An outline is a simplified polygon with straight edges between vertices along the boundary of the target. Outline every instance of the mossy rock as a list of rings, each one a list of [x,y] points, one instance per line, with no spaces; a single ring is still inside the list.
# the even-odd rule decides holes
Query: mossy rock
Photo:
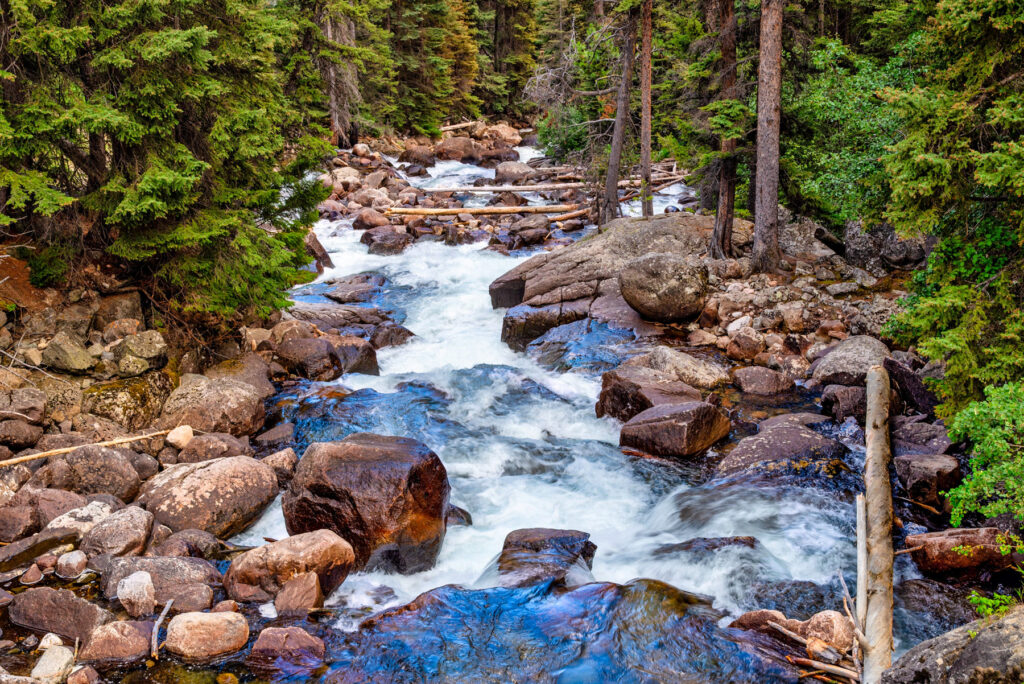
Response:
[[[169,373],[161,371],[152,371],[139,376],[100,383],[83,390],[83,411],[112,420],[131,432],[151,425],[159,415],[167,398],[175,386],[174,380]]]

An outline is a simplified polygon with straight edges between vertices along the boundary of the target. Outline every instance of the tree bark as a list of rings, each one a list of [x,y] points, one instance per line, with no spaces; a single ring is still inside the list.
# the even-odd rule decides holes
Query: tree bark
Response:
[[[606,179],[601,223],[605,223],[619,216],[618,183],[626,124],[629,114],[629,93],[633,67],[635,44],[635,22],[633,16],[628,16],[623,29],[622,54],[622,74],[616,101],[616,113]]]
[[[737,141],[733,139],[721,140],[722,157],[719,172],[719,182],[718,203],[709,251],[711,257],[717,259],[732,258],[732,233],[734,213],[737,162],[735,156]],[[728,99],[735,97],[736,77],[736,35],[737,23],[734,4],[735,0],[719,0],[721,42],[721,98]]]
[[[780,130],[782,29],[784,0],[763,0],[760,23],[760,55],[757,105],[758,117],[756,161],[757,166],[756,199],[756,209],[752,261],[755,270],[759,272],[775,272],[778,268],[780,257],[778,239],[779,140]]]
[[[652,22],[653,0],[644,0],[642,7],[641,32],[642,36],[641,57],[641,96],[642,104],[641,127],[641,196],[643,217],[650,218],[653,214],[653,199],[651,193],[651,157],[652,117],[652,51],[653,29]]]

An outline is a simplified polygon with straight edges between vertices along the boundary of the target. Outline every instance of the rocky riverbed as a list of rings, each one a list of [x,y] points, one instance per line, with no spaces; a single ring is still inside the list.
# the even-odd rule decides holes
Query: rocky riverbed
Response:
[[[308,245],[321,273],[314,283],[295,290],[293,308],[209,352],[174,352],[135,293],[113,286],[66,294],[39,293],[20,319],[3,328],[9,362],[0,371],[0,460],[63,448],[64,452],[0,468],[0,668],[0,682],[203,681],[795,681],[800,672],[784,658],[798,646],[767,626],[769,619],[845,650],[852,642],[838,578],[855,584],[853,496],[861,487],[866,370],[882,362],[892,375],[897,547],[916,549],[897,559],[897,650],[911,653],[893,670],[892,681],[948,681],[938,674],[914,677],[954,651],[967,674],[985,665],[985,650],[964,650],[957,632],[917,645],[974,619],[967,591],[1006,583],[1013,558],[999,553],[999,523],[948,531],[943,492],[960,480],[964,458],[936,418],[923,379],[942,370],[879,340],[881,326],[896,306],[903,271],[921,261],[926,246],[883,235],[851,235],[843,257],[813,238],[815,225],[789,219],[782,234],[787,270],[776,276],[753,275],[747,258],[713,261],[703,255],[713,220],[684,211],[692,194],[677,185],[657,196],[654,220],[619,219],[599,232],[583,217],[553,223],[542,215],[389,217],[391,207],[456,208],[485,204],[486,195],[425,192],[428,188],[555,177],[513,128],[494,125],[440,143],[342,150],[322,179],[333,190]],[[494,200],[508,207],[586,201],[583,189],[556,193],[506,193]],[[748,248],[751,225],[737,220],[735,245]],[[1011,679],[1020,660],[1007,655],[997,665]],[[1010,616],[1002,634],[1019,634],[1019,620]]]

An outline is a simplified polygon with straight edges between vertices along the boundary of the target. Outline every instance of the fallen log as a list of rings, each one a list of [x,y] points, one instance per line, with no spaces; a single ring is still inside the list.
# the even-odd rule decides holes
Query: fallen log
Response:
[[[465,186],[422,188],[425,193],[476,193],[480,194],[510,192],[529,192],[552,191],[585,188],[591,184],[580,182],[565,182],[563,183],[554,183],[527,185],[474,186]]]
[[[457,124],[454,124],[443,126],[439,129],[442,132],[447,132],[461,129],[470,127],[482,122],[476,121],[470,121]]]
[[[120,445],[168,434],[171,430],[167,429],[142,435],[114,439],[87,445],[78,445],[69,447],[65,447],[0,461],[0,468],[49,457],[50,456],[59,455],[69,453],[85,446],[92,446],[107,447]]]
[[[579,204],[565,204],[561,205],[529,206],[510,207],[494,206],[490,207],[434,208],[389,208],[384,215],[403,215],[436,216],[465,214],[472,215],[497,215],[546,213],[551,214],[560,214],[574,211],[579,208]]]
[[[550,221],[555,222],[566,221],[568,220],[585,217],[591,212],[590,208],[585,208],[552,217]]]
[[[815,229],[813,234],[814,238],[821,242],[835,252],[840,256],[845,256],[845,243],[834,235],[828,230],[818,225]]]
[[[892,542],[893,511],[892,488],[889,473],[891,454],[889,431],[889,408],[891,387],[887,371],[880,365],[871,368],[867,374],[866,449],[864,478],[865,490],[867,561],[866,581],[867,585],[864,632],[868,642],[864,649],[863,666],[863,681],[869,684],[877,684],[881,679],[882,673],[891,666],[893,649],[893,572],[894,552]]]

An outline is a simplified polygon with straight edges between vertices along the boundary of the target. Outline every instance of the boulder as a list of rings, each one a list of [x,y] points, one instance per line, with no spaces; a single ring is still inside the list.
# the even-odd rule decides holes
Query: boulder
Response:
[[[21,419],[12,419],[10,420],[0,420],[0,444],[16,451],[31,447],[36,444],[43,434],[43,428]]]
[[[765,396],[769,396],[784,393],[794,388],[794,380],[782,373],[763,367],[752,366],[737,369],[732,376],[736,385],[745,393]]]
[[[979,620],[918,644],[902,655],[893,666],[884,672],[881,679],[882,684],[952,684],[957,683],[1016,684],[1024,679],[1024,609],[1018,606],[1005,614]]]
[[[121,319],[134,319],[140,321],[145,321],[141,301],[141,294],[137,291],[106,296],[101,298],[93,318],[93,325],[95,329],[102,330],[115,321]]]
[[[515,306],[507,311],[502,323],[501,340],[514,350],[524,351],[530,342],[553,328],[586,318],[588,306],[578,302],[572,302],[567,305],[555,304],[538,307],[527,305]]]
[[[298,574],[286,581],[274,599],[274,606],[279,616],[303,616],[314,610],[323,606],[324,597],[318,575],[314,572],[304,572]]]
[[[274,499],[278,491],[276,474],[270,466],[248,456],[234,456],[197,463],[172,465],[146,482],[138,498],[138,503],[154,514],[157,521],[175,531],[194,528],[202,530],[224,539],[241,531]]]
[[[286,449],[276,452],[262,459],[262,462],[272,467],[277,477],[279,487],[283,488],[291,481],[298,463],[298,458],[295,452],[291,447]]]
[[[0,391],[0,416],[20,418],[34,425],[42,424],[45,412],[47,397],[43,391],[34,387],[23,387],[18,389]]]
[[[372,208],[364,208],[359,211],[353,221],[353,228],[357,230],[369,230],[381,227],[386,227],[390,226],[390,220],[384,215]]]
[[[433,166],[435,162],[435,157],[433,151],[429,146],[421,145],[407,145],[405,149],[399,156],[399,161],[405,163],[409,163],[425,167]]]
[[[426,445],[412,439],[357,433],[339,442],[314,443],[305,451],[283,501],[285,521],[290,534],[326,529],[334,530],[351,544],[355,553],[355,568],[379,568],[408,574],[430,568],[436,560],[445,532],[445,514],[450,489],[444,465]]]
[[[318,576],[320,585],[328,595],[345,580],[355,561],[353,549],[346,541],[329,529],[322,529],[313,532],[303,533],[247,551],[234,559],[224,577],[225,589],[231,598],[240,602],[265,602],[271,600],[292,577],[305,572],[314,572]]]
[[[839,342],[825,357],[818,362],[813,372],[813,378],[823,385],[833,384],[846,385],[864,385],[868,370],[873,366],[880,365],[891,355],[885,344],[876,338],[865,335],[858,335]]]
[[[197,558],[151,557],[127,557],[121,558],[99,557],[92,560],[102,574],[101,588],[104,596],[107,600],[117,598],[120,582],[129,576],[142,571],[149,574],[153,584],[157,605],[164,605],[181,587],[199,584],[206,585],[219,585],[222,580],[221,574],[211,562]]]
[[[42,353],[42,364],[50,368],[70,373],[82,374],[90,370],[95,363],[94,359],[80,342],[67,332],[61,330],[50,341]]]
[[[8,608],[8,618],[12,623],[37,632],[52,632],[73,641],[77,639],[84,643],[88,640],[95,628],[112,620],[113,616],[107,611],[65,589],[54,589],[47,587],[30,588],[17,595]]]
[[[898,455],[909,454],[939,454],[944,453],[953,445],[944,426],[938,423],[908,420],[901,416],[893,419],[891,435],[893,452]]]
[[[523,587],[549,581],[581,584],[593,580],[590,570],[597,547],[590,540],[590,535],[582,531],[539,528],[518,529],[507,535],[497,562],[497,570],[501,587]]]
[[[167,373],[159,371],[152,371],[138,376],[94,384],[82,391],[82,410],[113,421],[128,431],[136,431],[151,425],[160,414],[166,400],[173,390],[173,382]]]
[[[995,527],[979,528],[957,528],[906,536],[905,547],[914,550],[910,555],[924,575],[963,578],[976,577],[980,574],[1005,570],[1020,561],[1019,554],[1002,553],[1008,542],[1008,535]]]
[[[145,549],[153,524],[153,514],[136,506],[128,506],[109,515],[98,523],[82,537],[80,549],[90,556],[109,554],[113,556],[129,556],[140,555]]]
[[[371,343],[363,338],[352,335],[346,335],[340,336],[330,335],[325,339],[329,341],[335,353],[341,362],[344,373],[359,373],[373,375],[379,375],[380,372],[375,349]]]
[[[164,647],[170,652],[189,662],[207,662],[224,655],[236,652],[245,647],[249,637],[249,628],[245,617],[238,613],[230,612],[204,613],[198,612],[189,612],[176,615],[168,625]]]
[[[527,164],[517,161],[506,161],[498,164],[495,170],[495,182],[500,185],[514,183],[529,177],[533,174],[534,170]]]
[[[780,424],[760,431],[756,434],[742,439],[735,447],[718,465],[716,475],[728,475],[744,471],[766,473],[777,472],[802,472],[806,471],[831,473],[848,451],[844,445],[836,440],[826,437],[803,426]]]
[[[480,151],[479,147],[471,138],[465,137],[450,137],[439,142],[434,148],[434,154],[437,159],[459,161],[465,163],[474,163],[480,159]]]
[[[806,412],[799,412],[797,413],[785,413],[764,420],[759,423],[757,427],[759,432],[765,431],[772,428],[782,426],[790,426],[805,427],[815,431],[831,424],[831,421],[828,416]]]
[[[176,614],[209,610],[213,606],[214,594],[213,589],[208,585],[201,583],[190,583],[174,587],[168,593],[164,602],[168,605],[172,599],[174,601],[170,612]]]
[[[667,404],[677,404],[702,400],[700,391],[683,382],[673,379],[674,376],[648,368],[621,366],[602,375],[602,387],[596,407],[596,413],[599,418],[608,415],[623,421],[628,421],[639,413],[652,407]]]
[[[86,496],[96,494],[110,494],[123,501],[132,501],[139,490],[140,479],[130,460],[122,450],[91,445],[78,448],[67,454],[51,457],[45,466],[36,471],[27,483],[29,487],[62,489]]]
[[[413,241],[413,236],[405,232],[400,232],[394,227],[388,225],[368,229],[362,235],[360,242],[368,246],[368,253],[372,255],[396,255],[405,250]]]
[[[182,375],[179,387],[173,391],[165,403],[158,424],[168,428],[180,425],[189,425],[195,430],[206,432],[225,432],[238,436],[254,434],[262,427],[265,415],[263,397],[250,384],[226,378],[209,378],[197,375]]]
[[[317,273],[322,274],[326,268],[333,268],[334,264],[329,254],[318,238],[314,230],[309,230],[304,239],[304,245],[307,255],[313,258]]]
[[[866,417],[866,388],[857,386],[827,385],[822,392],[822,409],[827,413],[835,418],[837,422],[842,422],[851,417],[863,424]]]
[[[619,368],[644,368],[656,371],[668,380],[682,382],[700,389],[712,389],[729,381],[729,374],[719,366],[701,360],[684,352],[665,346],[657,346],[651,351],[631,358],[621,364]]]
[[[324,642],[320,639],[309,634],[299,627],[269,627],[262,630],[246,659],[246,663],[257,672],[271,672],[282,670],[291,677],[303,672],[310,673],[322,664],[326,649]]]
[[[266,361],[259,355],[255,353],[247,353],[236,359],[231,359],[223,361],[206,370],[204,374],[207,378],[216,379],[224,378],[245,383],[253,387],[261,398],[265,399],[273,396],[276,390],[270,380],[270,368]]]
[[[728,435],[731,428],[731,421],[719,408],[705,402],[693,401],[686,403],[655,406],[639,413],[622,426],[620,433],[620,445],[634,448],[658,456],[690,456],[701,452]]]
[[[343,366],[341,360],[331,344],[325,337],[316,338],[295,338],[286,340],[277,346],[276,350],[278,359],[284,368],[294,374],[315,381],[328,381],[333,380],[341,376],[343,372]]]
[[[117,584],[117,598],[130,616],[135,617],[148,616],[154,612],[156,604],[155,586],[150,573],[143,570],[134,572],[120,580]]]
[[[703,309],[707,297],[708,277],[707,268],[699,261],[665,253],[649,253],[626,263],[619,274],[619,286],[622,296],[630,306],[647,319],[667,323],[690,321],[698,316]]]
[[[112,351],[119,375],[126,377],[138,375],[148,370],[161,368],[166,362],[166,357],[168,346],[161,333],[154,330],[149,330],[134,335],[130,335],[122,339]]]
[[[494,140],[498,140],[508,145],[517,146],[523,142],[522,136],[516,128],[505,123],[497,123],[485,128],[483,132],[484,139]]]
[[[732,333],[726,349],[727,356],[732,359],[742,361],[753,361],[766,347],[764,336],[749,326],[743,326]]]
[[[238,438],[226,433],[206,433],[192,438],[188,443],[177,455],[177,463],[197,463],[214,459],[238,456],[252,456],[254,452],[247,438]]]
[[[151,555],[156,556],[179,557],[212,558],[221,550],[221,545],[218,539],[210,533],[196,529],[185,529],[171,534],[152,549]]]
[[[142,321],[132,318],[125,318],[112,321],[103,328],[101,333],[103,342],[109,344],[119,341],[128,336],[137,334],[145,329]]]
[[[80,652],[78,659],[80,663],[90,663],[107,668],[129,665],[144,661],[150,654],[151,639],[154,622],[118,621],[103,625],[94,630],[88,641]]]
[[[113,513],[118,507],[109,502],[97,500],[88,501],[81,497],[81,505],[68,510],[53,518],[46,524],[46,529],[56,530],[61,529],[74,530],[79,538],[86,534],[101,521]]]
[[[959,484],[961,480],[959,460],[951,456],[943,454],[909,454],[895,457],[894,461],[897,477],[911,499],[940,509],[944,508],[946,502],[943,494]]]
[[[284,443],[293,442],[295,434],[295,426],[293,423],[285,422],[279,424],[268,430],[256,436],[253,440],[258,447],[270,447]]]
[[[75,666],[75,651],[69,647],[55,644],[45,648],[42,655],[33,667],[30,673],[31,681],[41,684],[63,684]]]

